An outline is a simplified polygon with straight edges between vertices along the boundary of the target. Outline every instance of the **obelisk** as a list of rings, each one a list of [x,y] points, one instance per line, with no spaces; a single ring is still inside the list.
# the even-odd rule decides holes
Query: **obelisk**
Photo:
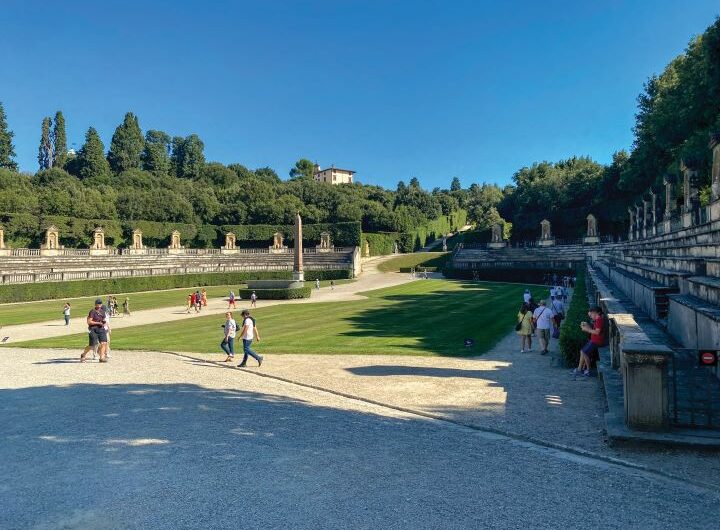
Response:
[[[295,281],[299,281],[304,282],[303,262],[302,233],[302,220],[299,211],[298,211],[295,218],[294,235],[294,256],[293,279]]]

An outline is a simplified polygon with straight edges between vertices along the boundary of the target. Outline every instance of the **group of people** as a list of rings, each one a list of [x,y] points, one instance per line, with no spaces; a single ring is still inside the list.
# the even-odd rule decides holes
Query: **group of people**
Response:
[[[567,299],[567,290],[559,285],[555,285],[550,290],[549,304],[545,299],[535,302],[529,289],[526,289],[523,295],[523,301],[517,316],[516,333],[520,336],[521,348],[520,352],[532,351],[532,339],[533,333],[538,337],[541,349],[539,354],[547,356],[551,338],[559,338],[559,332],[560,326],[565,317],[565,303]]]
[[[107,305],[105,306],[107,311],[111,317],[117,316],[118,304],[117,298],[113,295],[109,295],[107,301]],[[130,316],[129,303],[129,299],[130,298],[126,297],[123,303],[123,315]]]
[[[315,283],[315,285],[316,289],[320,289],[321,286],[319,278],[316,278]],[[330,280],[330,284],[329,282],[330,288],[332,290],[334,290],[334,286],[335,286],[334,280]]]
[[[521,346],[521,353],[532,350],[532,337],[535,333],[540,342],[542,356],[547,354],[551,338],[559,338],[559,332],[561,324],[565,317],[565,305],[568,297],[567,286],[561,285],[555,285],[550,290],[550,300],[549,305],[545,300],[541,300],[536,305],[529,289],[524,290],[523,303],[517,315],[516,333],[520,336]],[[594,306],[589,309],[588,316],[592,324],[585,321],[580,323],[581,330],[589,335],[588,342],[581,348],[578,366],[570,372],[575,376],[590,377],[593,364],[599,360],[599,348],[605,344],[605,326],[601,307]],[[571,286],[574,282],[574,278],[565,276]]]
[[[556,273],[546,273],[543,278],[543,284],[551,286],[561,286],[565,288],[574,288],[576,280],[576,276],[564,275],[559,275]]]
[[[253,340],[260,341],[260,337],[256,321],[250,314],[249,310],[243,310],[241,314],[242,316],[242,326],[240,329],[240,337],[243,342],[243,358],[238,367],[245,367],[249,356],[252,357],[258,362],[258,366],[262,366],[263,357],[252,350],[252,344]],[[227,356],[223,362],[232,362],[234,359],[234,344],[238,331],[238,325],[233,317],[233,313],[229,311],[225,313],[226,321],[222,326],[223,330],[223,339],[220,346]]]
[[[186,313],[190,314],[189,313],[192,308],[196,313],[200,312],[202,308],[207,306],[207,295],[206,290],[204,287],[201,291],[197,290],[187,296],[186,303]]]

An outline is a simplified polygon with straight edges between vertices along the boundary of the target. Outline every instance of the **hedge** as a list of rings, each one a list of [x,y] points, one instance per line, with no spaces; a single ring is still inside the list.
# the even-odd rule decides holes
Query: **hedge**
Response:
[[[293,288],[263,289],[239,289],[239,296],[248,300],[253,292],[256,294],[258,299],[273,300],[283,300],[309,298],[313,289],[309,286],[303,286],[305,287]]]
[[[291,271],[257,271],[249,272],[206,273],[192,274],[102,279],[61,282],[53,282],[0,285],[0,303],[18,302],[111,294],[161,290],[188,287],[237,284],[256,279],[291,279]]]
[[[329,270],[319,270],[305,271],[304,274],[305,281],[314,281],[318,279],[322,281],[327,280],[332,280],[353,279],[353,273],[352,269],[331,269]]]
[[[588,303],[584,268],[580,268],[577,272],[577,278],[572,299],[570,304],[566,311],[566,317],[560,329],[559,347],[565,361],[568,366],[577,366],[579,359],[579,352],[581,348],[588,340],[588,335],[580,329],[581,322],[587,321]]]
[[[384,233],[362,233],[363,242],[362,251],[364,253],[365,241],[367,241],[369,246],[370,256],[388,255],[393,253],[395,249],[395,245],[399,240],[399,234],[394,232],[388,232]]]
[[[467,210],[459,209],[449,215],[440,217],[405,233],[401,234],[399,244],[401,252],[412,252],[420,249],[445,234],[456,231],[465,226],[467,219]]]
[[[527,268],[490,268],[468,269],[456,269],[449,265],[442,271],[447,278],[462,279],[470,280],[474,279],[486,281],[493,281],[511,283],[543,284],[546,274],[551,274],[555,273],[561,276],[577,272],[576,268],[543,269]]]

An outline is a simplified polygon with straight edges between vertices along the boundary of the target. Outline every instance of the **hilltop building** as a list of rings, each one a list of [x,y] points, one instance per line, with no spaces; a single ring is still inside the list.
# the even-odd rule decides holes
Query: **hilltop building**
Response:
[[[349,184],[353,183],[355,171],[336,168],[334,165],[329,168],[321,169],[319,165],[315,163],[314,172],[314,179],[319,182],[329,183],[334,185],[341,184]]]

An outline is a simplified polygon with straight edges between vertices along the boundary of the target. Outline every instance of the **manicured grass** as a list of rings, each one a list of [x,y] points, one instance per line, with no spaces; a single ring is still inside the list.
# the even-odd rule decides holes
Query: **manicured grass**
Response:
[[[524,287],[511,284],[443,280],[418,280],[400,286],[362,293],[369,297],[365,300],[325,303],[285,304],[254,310],[253,315],[257,320],[262,340],[257,346],[259,353],[360,354],[477,355],[487,350],[514,328],[515,320]],[[221,339],[223,316],[192,317],[181,321],[119,329],[112,334],[113,349],[169,350],[220,354],[219,343]],[[13,345],[24,347],[60,347],[79,348],[85,344],[87,337],[83,334],[32,341]],[[473,338],[476,344],[471,350],[464,347],[465,338]]]
[[[451,254],[448,252],[420,252],[410,254],[400,255],[379,264],[378,270],[384,272],[399,272],[400,268],[427,267],[433,267],[442,268]]]
[[[6,326],[11,325],[33,323],[54,320],[63,321],[62,310],[65,300],[45,300],[47,301],[28,302],[0,305],[0,325]],[[196,290],[202,291],[202,287],[189,287],[177,289],[160,291],[125,293],[98,293],[106,304],[108,295],[112,294],[117,297],[119,306],[118,311],[122,314],[122,304],[126,296],[130,299],[130,308],[131,312],[142,310],[175,306],[184,307],[187,295]],[[96,296],[68,300],[71,304],[71,317],[86,316],[88,311],[93,307]],[[206,288],[208,299],[219,297],[227,297],[231,289],[237,293],[240,286],[211,286]]]

